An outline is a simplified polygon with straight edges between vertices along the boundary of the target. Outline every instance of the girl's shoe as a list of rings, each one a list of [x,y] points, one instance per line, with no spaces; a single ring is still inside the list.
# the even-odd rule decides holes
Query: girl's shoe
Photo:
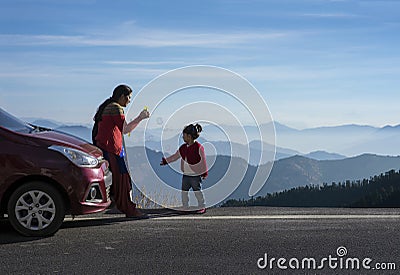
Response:
[[[198,210],[197,209],[196,214],[205,214],[206,212],[206,208],[202,208]]]

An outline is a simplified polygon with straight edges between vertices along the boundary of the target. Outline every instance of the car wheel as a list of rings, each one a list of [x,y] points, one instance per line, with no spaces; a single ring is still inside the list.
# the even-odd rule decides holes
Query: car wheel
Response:
[[[30,182],[21,186],[14,191],[11,196],[8,203],[8,216],[11,224],[20,234],[27,236],[46,236],[54,234],[60,228],[65,216],[65,207],[63,199],[59,191],[50,185],[44,182]]]

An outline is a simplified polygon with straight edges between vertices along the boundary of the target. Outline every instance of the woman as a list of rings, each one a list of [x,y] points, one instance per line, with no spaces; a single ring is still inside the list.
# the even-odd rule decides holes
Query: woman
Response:
[[[123,134],[129,133],[144,119],[149,118],[149,111],[143,110],[132,122],[126,123],[123,107],[125,107],[131,102],[132,90],[128,85],[119,85],[114,89],[112,97],[106,100],[99,106],[94,118],[95,122],[92,133],[92,139],[94,144],[102,149],[105,158],[108,160],[112,174],[112,190],[117,208],[126,215],[126,217],[143,218],[148,217],[137,209],[135,204],[131,201],[130,193],[132,189],[130,176],[124,159],[125,155],[123,138]]]

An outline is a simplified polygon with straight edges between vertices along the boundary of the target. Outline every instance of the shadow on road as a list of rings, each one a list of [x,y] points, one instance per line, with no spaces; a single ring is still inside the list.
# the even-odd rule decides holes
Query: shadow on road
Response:
[[[110,225],[126,221],[132,221],[132,218],[118,217],[108,217],[93,219],[89,219],[90,215],[89,215],[87,220],[83,219],[77,220],[70,220],[64,221],[60,229],[76,228],[85,227],[92,227]],[[12,227],[10,223],[6,220],[0,220],[0,245],[3,244],[20,243],[43,239],[48,237],[29,237],[23,236],[16,232]]]
[[[93,227],[109,225],[129,221],[139,221],[139,219],[129,218],[122,216],[120,212],[113,210],[108,210],[107,212],[93,219],[93,216],[89,215],[85,216],[82,218],[74,220],[70,220],[64,221],[60,229],[76,228],[85,227]],[[18,233],[14,230],[9,222],[5,219],[0,219],[0,244],[6,244],[27,242],[35,240],[44,239],[48,237],[29,237],[23,236]],[[167,209],[144,209],[143,212],[149,215],[149,219],[172,216],[185,215],[185,213],[173,210]]]
[[[86,219],[64,221],[61,227],[61,229],[69,228],[90,227],[109,225],[126,221],[132,221],[133,219],[122,217],[105,217],[103,218],[94,219],[90,219],[84,220]]]
[[[64,221],[64,222],[61,228],[70,228],[89,227],[102,226],[107,225],[111,225],[117,223],[129,221],[147,220],[145,219],[127,218],[123,216],[115,216],[121,214],[118,210],[112,209],[106,212],[102,216],[95,219],[90,218],[90,215],[88,215],[88,220],[84,219]],[[189,214],[193,214],[193,212],[185,212],[168,209],[141,209],[141,211],[147,214],[149,219],[153,219],[161,217],[167,217],[184,215]]]
[[[2,244],[19,243],[32,241],[47,238],[45,237],[26,237],[21,235],[14,230],[11,225],[7,220],[0,220],[0,245]]]

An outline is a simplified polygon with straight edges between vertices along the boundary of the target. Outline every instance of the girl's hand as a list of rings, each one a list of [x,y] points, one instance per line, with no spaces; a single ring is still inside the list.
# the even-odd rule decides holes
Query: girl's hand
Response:
[[[160,163],[161,166],[163,166],[167,164],[167,162],[165,158],[163,157]]]

